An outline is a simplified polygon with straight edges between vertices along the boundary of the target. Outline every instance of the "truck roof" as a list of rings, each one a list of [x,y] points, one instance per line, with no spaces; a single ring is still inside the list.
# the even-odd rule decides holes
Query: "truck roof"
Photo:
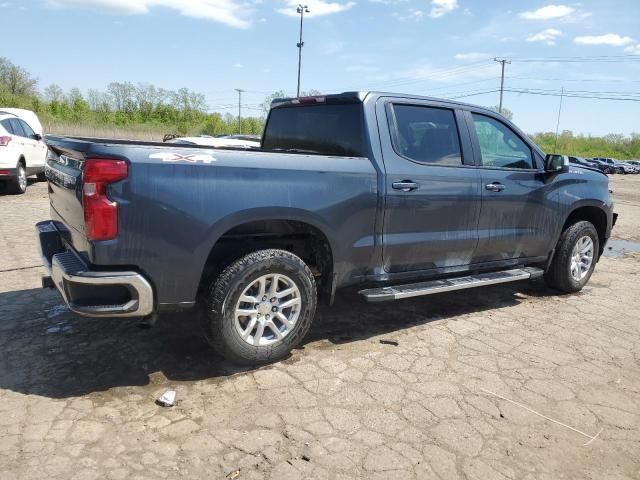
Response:
[[[411,94],[379,91],[350,91],[334,94],[318,95],[303,97],[291,97],[274,99],[270,107],[275,108],[287,105],[325,103],[329,104],[352,103],[363,103],[368,96],[383,97],[390,97],[412,99],[434,101],[464,107],[470,107],[487,111],[495,114],[496,112],[485,107],[453,100],[427,96]]]

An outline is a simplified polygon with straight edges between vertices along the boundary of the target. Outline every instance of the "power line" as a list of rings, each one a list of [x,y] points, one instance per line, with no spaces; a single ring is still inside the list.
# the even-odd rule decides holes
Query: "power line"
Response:
[[[631,54],[627,55],[607,56],[573,56],[539,57],[512,57],[512,62],[525,63],[594,63],[617,63],[630,61],[634,62],[640,60],[640,56]]]
[[[557,97],[562,96],[566,98],[596,99],[601,100],[626,101],[640,102],[640,97],[629,96],[625,97],[619,96],[613,96],[602,94],[595,92],[575,93],[568,91],[542,91],[530,89],[504,88],[505,93],[506,92],[533,95],[550,96]],[[459,94],[454,94],[446,98],[455,99],[476,96],[499,92],[499,89],[493,89],[491,90],[487,90],[466,92],[462,92]]]

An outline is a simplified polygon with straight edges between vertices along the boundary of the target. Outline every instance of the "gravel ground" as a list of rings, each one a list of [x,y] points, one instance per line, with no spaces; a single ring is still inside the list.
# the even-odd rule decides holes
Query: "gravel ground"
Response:
[[[603,258],[588,286],[580,294],[557,296],[540,282],[511,284],[381,305],[366,305],[353,293],[342,293],[333,309],[322,309],[306,343],[287,360],[265,368],[240,370],[218,358],[200,338],[194,317],[163,318],[153,330],[141,330],[128,320],[100,320],[80,318],[66,310],[57,292],[39,289],[42,272],[32,224],[49,216],[45,184],[32,184],[24,196],[0,196],[0,240],[4,250],[0,264],[0,479],[148,479],[169,478],[290,479],[307,478],[560,479],[640,479],[640,273],[640,254]],[[640,176],[611,177],[620,219],[613,235],[625,240],[640,240]],[[169,387],[178,391],[178,402],[173,408],[158,407],[153,400]],[[398,345],[379,342],[394,339]]]

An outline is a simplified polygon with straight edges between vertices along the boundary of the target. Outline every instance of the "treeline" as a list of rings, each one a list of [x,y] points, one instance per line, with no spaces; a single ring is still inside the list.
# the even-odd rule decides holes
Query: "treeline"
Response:
[[[129,82],[111,82],[105,91],[90,89],[84,94],[76,87],[66,92],[57,85],[49,85],[40,93],[37,81],[27,71],[0,56],[0,106],[24,108],[35,111],[45,125],[57,122],[66,125],[76,125],[84,127],[131,129],[142,128],[155,129],[164,133],[218,135],[236,133],[240,130],[237,117],[230,113],[222,114],[209,112],[204,95],[185,88],[174,91],[159,88],[149,84],[133,84]],[[621,159],[640,158],[640,134],[633,134],[629,137],[618,134],[611,134],[601,137],[575,135],[570,131],[563,131],[556,141],[555,133],[538,133],[530,136],[545,152],[554,152],[585,157],[611,157]],[[264,126],[263,116],[242,118],[242,133],[261,134]],[[268,111],[271,99],[286,96],[285,92],[279,91],[267,97],[262,105],[264,112]],[[321,93],[312,89],[303,95],[311,95]]]
[[[632,133],[630,137],[619,134],[610,134],[603,137],[595,137],[580,135],[574,135],[572,131],[565,130],[558,137],[556,142],[556,133],[549,132],[536,134],[531,136],[532,140],[547,153],[556,153],[589,158],[597,157],[614,158],[622,160],[636,159],[640,159],[640,133]]]
[[[24,108],[35,111],[45,125],[56,121],[72,124],[107,128],[134,126],[155,127],[167,133],[215,135],[237,133],[241,130],[237,116],[230,113],[224,114],[209,112],[204,95],[185,88],[175,91],[158,88],[149,84],[133,84],[129,82],[111,82],[105,91],[90,89],[84,95],[77,87],[65,92],[59,85],[49,85],[41,93],[38,89],[38,82],[25,70],[0,56],[0,106]],[[260,117],[244,117],[242,121],[242,134],[261,134],[265,120]]]

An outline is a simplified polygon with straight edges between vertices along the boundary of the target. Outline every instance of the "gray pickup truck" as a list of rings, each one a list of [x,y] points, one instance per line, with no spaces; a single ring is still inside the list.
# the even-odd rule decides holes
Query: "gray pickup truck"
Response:
[[[513,124],[495,112],[468,104],[406,95],[358,92],[274,101],[259,149],[246,151],[184,145],[81,138],[47,137],[50,154],[46,165],[52,220],[36,225],[44,261],[50,272],[42,284],[59,290],[72,311],[88,316],[155,318],[159,312],[201,308],[207,339],[222,355],[237,363],[260,364],[280,359],[303,340],[312,323],[318,299],[331,302],[337,288],[359,285],[366,301],[385,301],[544,276],[550,286],[564,292],[578,292],[589,279],[616,222],[606,174],[569,164],[565,156],[546,155]]]

